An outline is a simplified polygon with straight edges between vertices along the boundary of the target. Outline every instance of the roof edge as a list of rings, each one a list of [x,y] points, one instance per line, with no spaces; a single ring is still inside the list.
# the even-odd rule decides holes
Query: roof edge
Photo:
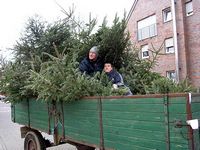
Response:
[[[130,10],[126,19],[126,22],[128,22],[133,12],[138,1],[139,0],[135,0]]]

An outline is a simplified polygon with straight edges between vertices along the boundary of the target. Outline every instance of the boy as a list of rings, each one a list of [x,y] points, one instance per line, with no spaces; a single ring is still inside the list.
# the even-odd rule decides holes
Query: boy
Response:
[[[121,88],[119,87],[123,87],[127,88],[127,93],[124,94],[127,96],[133,95],[129,88],[128,87],[124,85],[123,79],[121,75],[121,74],[114,70],[111,64],[112,63],[105,63],[104,66],[104,70],[107,75],[109,79],[113,84],[113,88],[116,89]]]

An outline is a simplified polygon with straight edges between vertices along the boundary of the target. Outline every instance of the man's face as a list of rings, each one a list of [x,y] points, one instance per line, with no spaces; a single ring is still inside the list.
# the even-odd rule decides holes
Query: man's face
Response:
[[[104,71],[107,73],[111,71],[113,70],[111,69],[113,69],[111,64],[109,63],[105,63],[104,66]]]
[[[89,52],[89,59],[92,60],[96,60],[97,58],[97,57],[96,53],[92,52]]]

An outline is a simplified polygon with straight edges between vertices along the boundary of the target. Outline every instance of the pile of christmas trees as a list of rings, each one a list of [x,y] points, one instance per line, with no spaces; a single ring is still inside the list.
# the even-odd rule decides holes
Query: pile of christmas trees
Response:
[[[89,49],[94,45],[98,45],[100,49],[100,54],[104,61],[112,62],[115,67],[124,77],[126,83],[134,94],[164,93],[167,92],[186,92],[193,89],[186,82],[179,84],[177,84],[170,80],[150,71],[155,64],[156,59],[150,60],[143,60],[138,57],[139,50],[130,45],[130,40],[128,32],[126,30],[126,22],[125,17],[121,20],[116,16],[111,27],[106,24],[106,20],[104,20],[101,26],[94,32],[96,25],[96,20],[90,18],[88,23],[84,23],[76,20],[72,13],[65,20],[57,21],[52,24],[43,21],[37,16],[29,19],[24,33],[13,48],[15,55],[15,60],[2,67],[2,75],[0,81],[0,91],[7,95],[7,100],[11,102],[17,102],[31,97],[35,97],[42,100],[69,101],[76,100],[86,96],[103,96],[116,95],[121,94],[112,91],[111,85],[104,74],[97,73],[95,76],[91,77],[80,73],[78,67],[79,62],[87,55]],[[155,54],[159,53],[154,50]]]

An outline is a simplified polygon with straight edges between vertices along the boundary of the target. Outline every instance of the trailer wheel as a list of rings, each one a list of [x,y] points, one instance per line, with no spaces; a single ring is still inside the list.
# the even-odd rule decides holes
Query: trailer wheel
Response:
[[[35,131],[30,131],[26,134],[24,142],[24,150],[44,150],[46,149],[45,144],[45,142],[42,136],[39,132]]]
[[[83,145],[76,145],[77,150],[95,150],[95,148]]]

